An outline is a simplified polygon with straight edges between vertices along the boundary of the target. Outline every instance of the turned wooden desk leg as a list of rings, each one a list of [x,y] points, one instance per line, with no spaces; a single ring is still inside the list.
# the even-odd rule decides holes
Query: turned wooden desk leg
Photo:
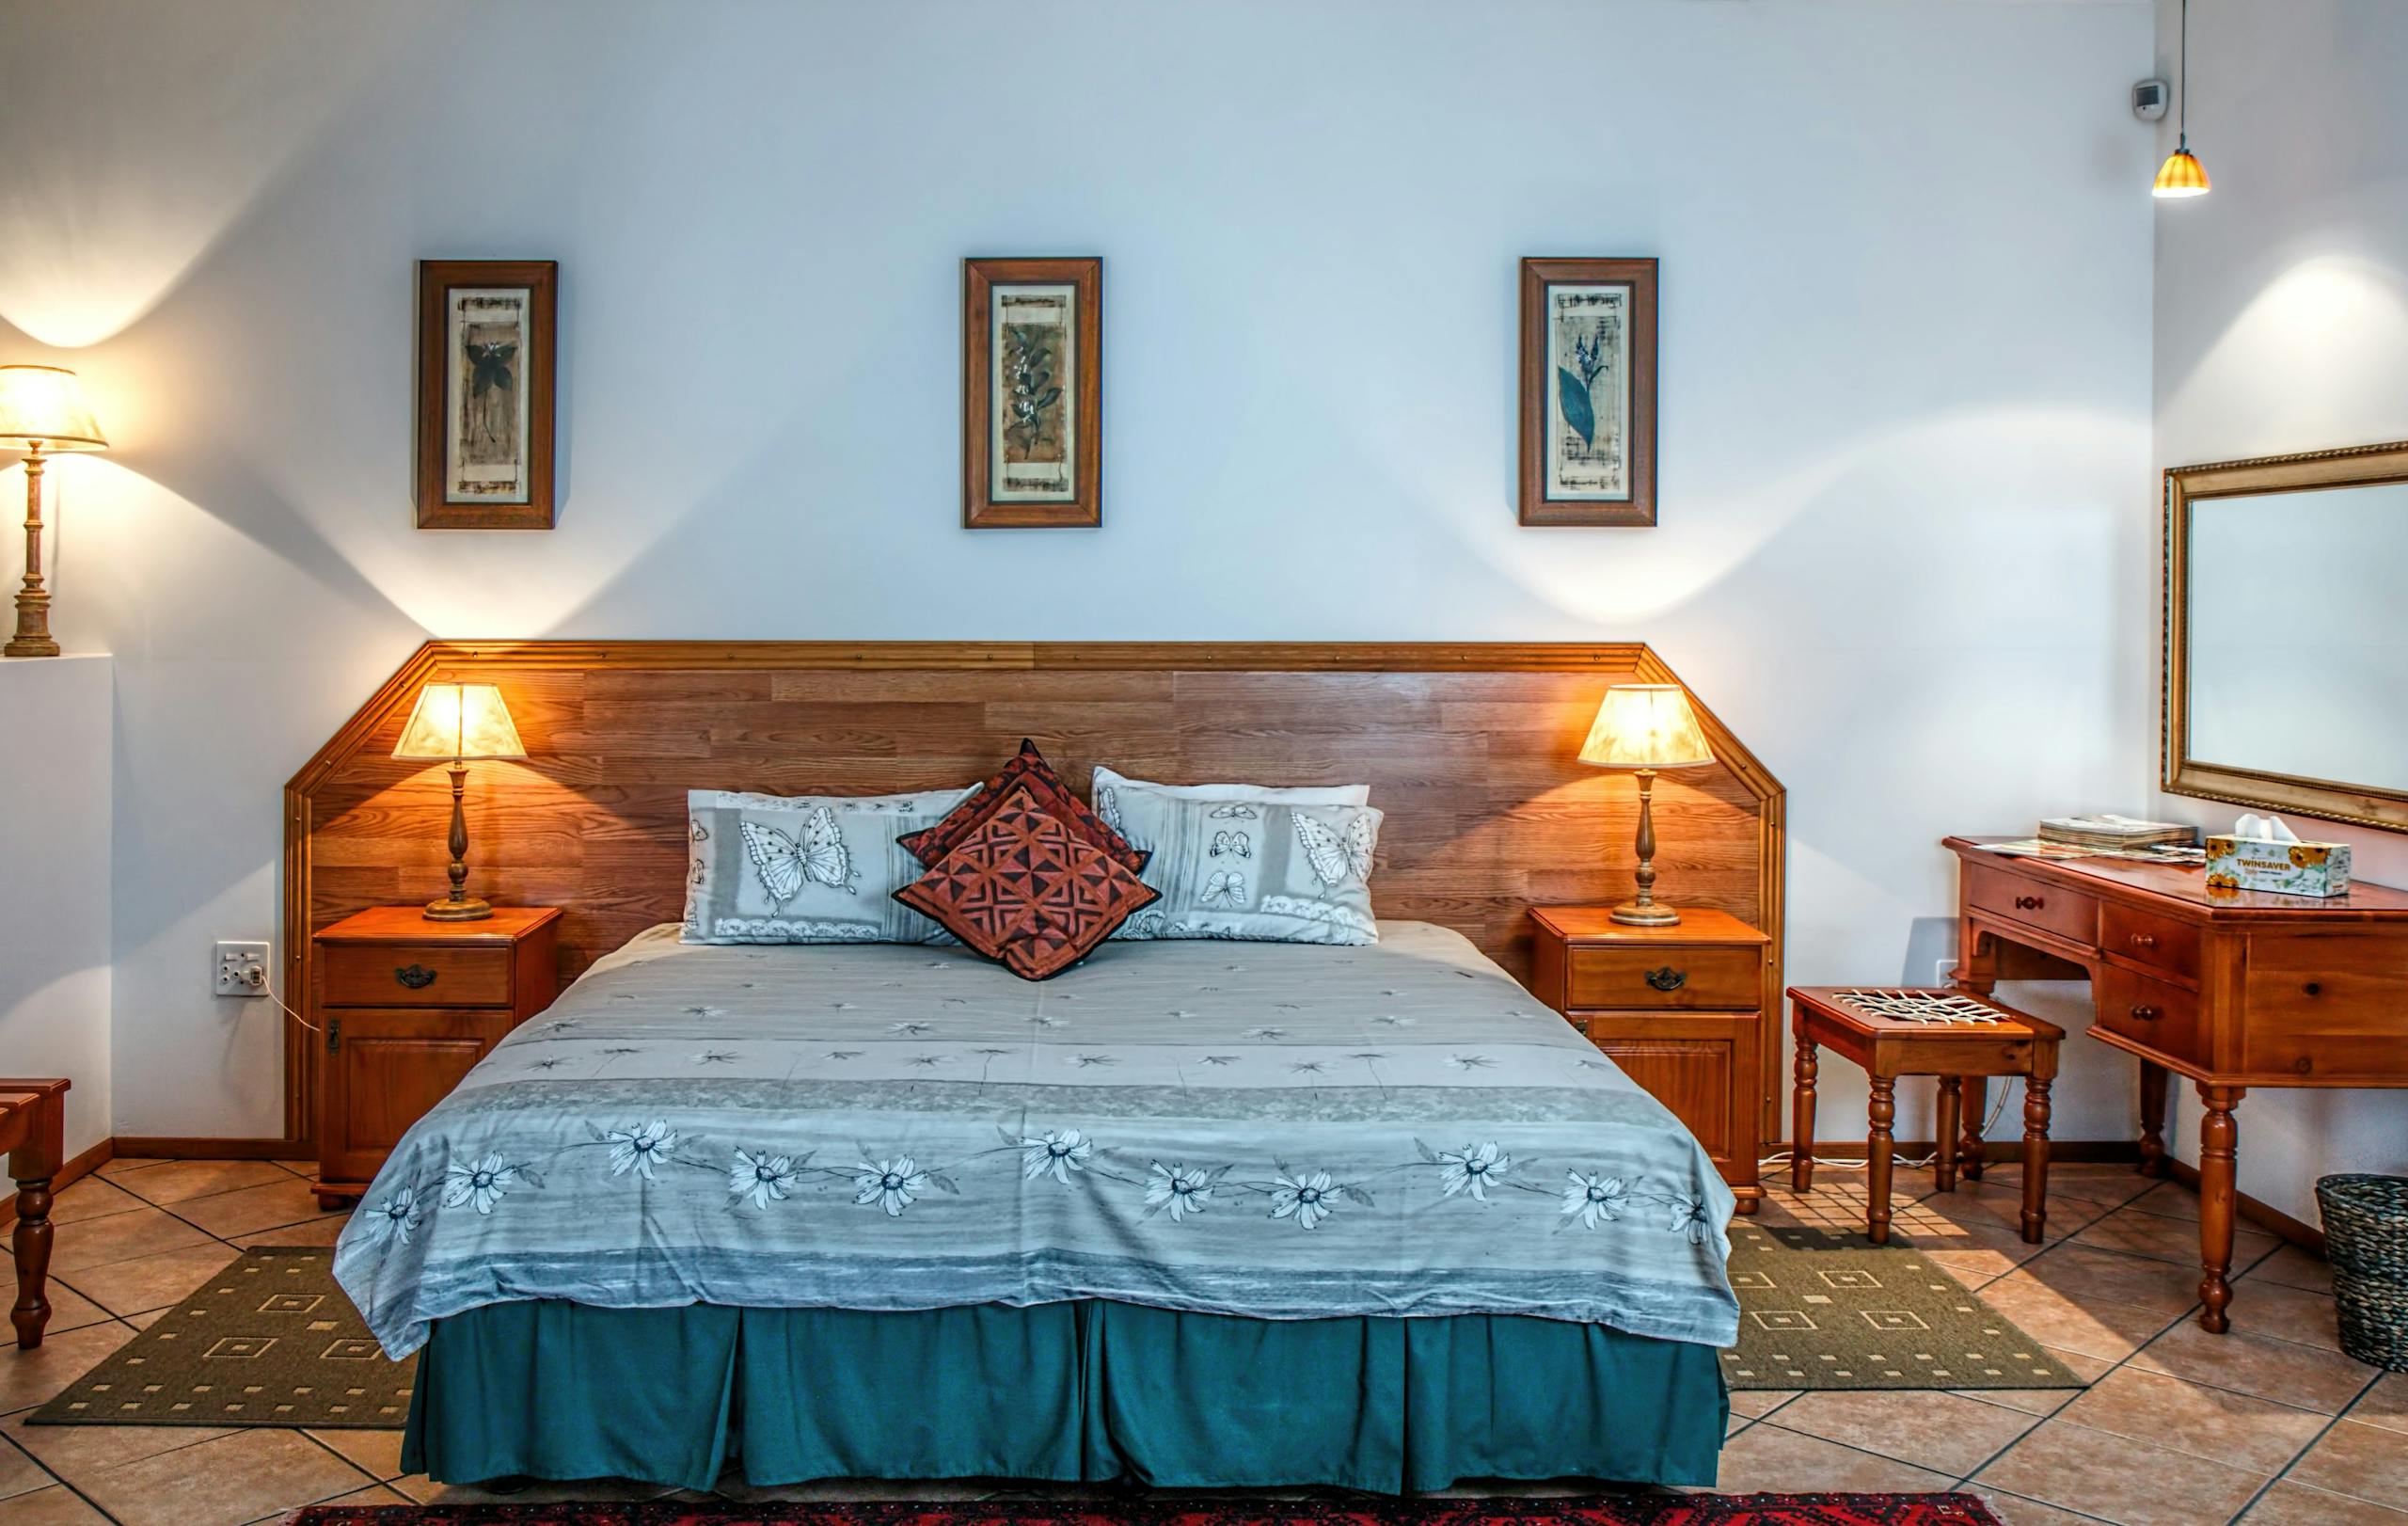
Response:
[[[2232,1289],[2226,1276],[2230,1266],[2235,1235],[2234,1199],[2236,1187],[2237,1131],[2234,1111],[2244,1093],[2243,1088],[2212,1086],[2201,1081],[2196,1087],[2202,1105],[2199,1199],[2202,1270],[2199,1296],[2204,1307],[2198,1323],[2212,1334],[2228,1331]]]
[[[2140,1063],[2140,1106],[2139,1173],[2148,1177],[2162,1178],[2168,1175],[2167,1155],[2163,1140],[2163,1130],[2167,1113],[2167,1092],[2169,1073],[2163,1067],[2143,1059]]]
[[[1957,1170],[1965,1180],[1979,1182],[1983,1177],[1985,1165],[1983,1129],[1987,1113],[1988,1077],[1975,1075],[1963,1077],[1961,1103],[1962,1130],[1957,1151]]]
[[[1873,1244],[1885,1244],[1889,1239],[1892,1216],[1890,1199],[1893,1176],[1894,1102],[1894,1078],[1874,1076],[1872,1080],[1868,1111],[1867,1234]]]
[[[1957,1152],[1962,1086],[1962,1078],[1955,1075],[1939,1076],[1935,1135],[1935,1184],[1938,1191],[1954,1191],[1957,1174]]]
[[[2025,1125],[2022,1148],[2023,1178],[2020,1220],[2022,1241],[2029,1244],[2040,1244],[2044,1238],[2046,1216],[2046,1190],[2050,1158],[2051,1077],[2034,1076],[2026,1078],[2023,1114]]]
[[[13,1232],[12,1246],[17,1273],[18,1296],[10,1315],[21,1349],[39,1348],[52,1309],[44,1294],[54,1232],[49,1216],[53,1200],[49,1177],[16,1180],[18,1218]]]
[[[1801,1023],[1795,1033],[1792,1139],[1792,1187],[1797,1193],[1812,1192],[1818,1063],[1817,1047],[1806,1036]]]

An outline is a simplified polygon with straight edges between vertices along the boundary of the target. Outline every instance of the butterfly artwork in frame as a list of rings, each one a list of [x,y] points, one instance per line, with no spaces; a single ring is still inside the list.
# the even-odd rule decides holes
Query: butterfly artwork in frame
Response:
[[[558,265],[550,261],[425,261],[418,265],[417,371],[414,469],[417,525],[425,529],[550,529],[554,521],[554,428]]]
[[[1657,522],[1656,455],[1656,432],[1657,262],[1653,257],[1624,259],[1525,259],[1521,263],[1521,320],[1519,517],[1524,525],[1652,526]]]
[[[971,259],[964,262],[963,522],[966,528],[1091,528],[1101,525],[1101,259],[1086,258]]]

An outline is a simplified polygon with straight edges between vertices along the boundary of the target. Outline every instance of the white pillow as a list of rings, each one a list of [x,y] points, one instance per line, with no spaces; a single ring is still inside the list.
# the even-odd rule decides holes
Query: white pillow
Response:
[[[1128,778],[1101,764],[1094,767],[1091,798],[1099,813],[1110,820],[1103,808],[1106,789],[1149,791],[1168,798],[1225,803],[1234,802],[1321,805],[1367,805],[1370,792],[1368,784],[1329,787],[1269,787],[1231,783],[1173,786]]]
[[[1307,803],[1272,799],[1262,790],[1237,798],[1192,798],[1123,781],[1101,787],[1097,812],[1150,856],[1139,878],[1161,894],[1159,902],[1132,916],[1112,935],[1120,939],[1225,939],[1351,945],[1376,944],[1379,935],[1367,883],[1383,813],[1361,803]]]
[[[924,867],[895,839],[937,824],[978,787],[878,797],[788,797],[705,789],[689,791],[689,870],[681,941],[689,944],[927,943],[950,940],[935,923],[892,898],[895,891],[919,879]]]

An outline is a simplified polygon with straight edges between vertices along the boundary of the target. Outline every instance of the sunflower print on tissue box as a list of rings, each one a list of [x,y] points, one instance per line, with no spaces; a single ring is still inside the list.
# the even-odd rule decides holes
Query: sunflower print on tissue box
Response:
[[[1368,805],[1309,804],[1254,798],[1221,800],[1180,798],[1122,780],[1097,787],[1097,813],[1136,847],[1153,854],[1140,879],[1163,894],[1160,902],[1130,918],[1113,936],[1117,939],[1215,939],[1361,946],[1379,941],[1369,885],[1383,813]]]

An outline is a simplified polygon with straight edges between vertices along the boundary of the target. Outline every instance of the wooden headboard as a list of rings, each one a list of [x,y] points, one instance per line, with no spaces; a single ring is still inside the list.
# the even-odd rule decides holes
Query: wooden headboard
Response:
[[[449,793],[444,769],[388,756],[421,683],[441,678],[499,683],[530,757],[474,765],[468,787],[471,892],[498,903],[562,906],[562,975],[573,976],[642,929],[681,916],[687,852],[684,791],[696,787],[786,793],[873,793],[961,786],[988,775],[1027,737],[1079,787],[1096,761],[1162,781],[1368,782],[1386,818],[1372,885],[1378,914],[1453,926],[1520,978],[1529,971],[1530,905],[1624,899],[1630,885],[1637,800],[1628,777],[1582,766],[1574,756],[1607,685],[1679,680],[1644,644],[433,642],[421,647],[287,785],[284,930],[288,992],[310,991],[310,932],[363,907],[426,901],[443,889]],[[1672,902],[1727,909],[1774,936],[1766,1011],[1780,1010],[1784,790],[1703,702],[1697,708],[1719,765],[1664,773],[1656,793],[1661,893]],[[287,1137],[309,1137],[317,1051],[292,1023],[287,1042]]]

